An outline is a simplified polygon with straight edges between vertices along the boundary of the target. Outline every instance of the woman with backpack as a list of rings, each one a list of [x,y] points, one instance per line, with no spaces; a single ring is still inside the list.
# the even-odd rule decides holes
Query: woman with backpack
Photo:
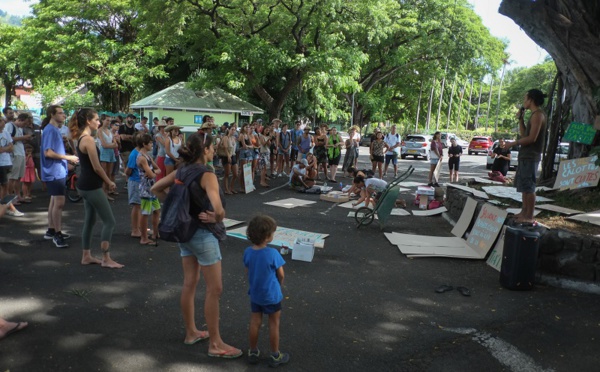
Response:
[[[167,196],[167,188],[172,192],[182,192],[179,186],[183,182],[192,180],[187,189],[189,194],[189,215],[196,223],[197,228],[189,241],[178,243],[182,260],[184,279],[180,302],[186,331],[183,344],[192,345],[205,339],[209,339],[208,356],[231,359],[242,356],[242,351],[227,344],[221,338],[219,328],[219,304],[222,291],[222,269],[219,242],[225,238],[225,228],[222,221],[225,215],[223,197],[216,175],[207,168],[205,164],[213,160],[214,152],[212,135],[195,133],[187,138],[186,146],[179,149],[180,158],[183,162],[179,169],[155,183],[151,190],[163,202]],[[204,314],[208,331],[201,331],[196,327],[195,316],[195,294],[201,271],[206,284]],[[167,202],[163,206],[163,215],[168,214],[169,206]],[[186,198],[173,195],[174,200],[183,200]]]

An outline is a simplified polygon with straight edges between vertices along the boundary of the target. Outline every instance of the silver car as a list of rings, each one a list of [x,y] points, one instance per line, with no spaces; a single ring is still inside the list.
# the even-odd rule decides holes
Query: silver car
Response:
[[[406,136],[406,137],[402,143],[401,152],[401,158],[404,159],[408,156],[413,156],[416,160],[418,157],[422,157],[429,161],[429,154],[432,136],[427,134],[415,134]]]

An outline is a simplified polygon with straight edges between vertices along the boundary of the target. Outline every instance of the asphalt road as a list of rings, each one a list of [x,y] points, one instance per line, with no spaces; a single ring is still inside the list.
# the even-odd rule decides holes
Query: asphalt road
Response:
[[[274,216],[280,226],[330,234],[323,249],[318,250],[312,263],[293,261],[286,255],[286,275],[281,326],[281,349],[291,353],[291,362],[282,368],[292,371],[597,371],[600,328],[597,311],[600,307],[600,297],[541,285],[529,292],[512,292],[498,285],[498,273],[482,261],[438,258],[408,259],[387,241],[376,223],[357,230],[347,210],[322,201],[307,207],[284,209],[263,204],[268,201],[292,197],[318,201],[318,196],[299,194],[284,188],[261,195],[262,191],[227,197],[227,217],[246,221],[257,211]],[[45,230],[47,198],[38,188],[33,204],[21,207],[27,218],[5,218],[0,221],[0,317],[29,322],[29,328],[0,341],[0,371],[231,371],[266,370],[266,360],[254,367],[244,360],[216,360],[207,356],[207,343],[185,346],[179,299],[182,277],[177,247],[162,241],[158,247],[141,246],[129,236],[129,212],[123,192],[112,206],[118,222],[111,251],[116,260],[126,265],[121,271],[79,265],[82,203],[68,203],[64,210],[65,230],[74,235],[69,249],[59,249],[41,238]],[[222,244],[224,293],[221,302],[221,332],[225,341],[246,350],[249,308],[242,254],[248,243],[231,237]],[[451,225],[439,217],[392,217],[383,231],[442,236],[450,236]],[[485,174],[484,156],[466,156],[462,160],[464,176],[472,173]],[[418,168],[410,181],[425,181],[427,165],[424,160],[401,161],[401,170],[414,163]],[[463,297],[455,290],[438,295],[433,289],[442,284],[470,287],[472,297]],[[268,351],[268,332],[263,326],[258,344],[263,352]],[[202,302],[197,300],[197,322],[203,325]],[[202,300],[204,291],[200,283],[197,297]],[[276,179],[272,185],[283,184],[284,179]]]

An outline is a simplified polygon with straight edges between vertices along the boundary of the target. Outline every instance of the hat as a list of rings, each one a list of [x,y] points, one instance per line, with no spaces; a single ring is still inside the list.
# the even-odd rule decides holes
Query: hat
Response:
[[[264,120],[260,118],[256,120],[257,122],[262,123],[263,121]]]
[[[175,125],[168,125],[165,129],[166,132],[169,132],[175,129],[181,130],[183,127]]]
[[[156,125],[159,127],[166,127],[167,125],[167,124],[164,120],[160,120],[159,124]]]
[[[128,113],[127,118],[134,118],[135,120],[136,116],[133,114],[129,114]]]
[[[227,127],[229,127],[229,122],[224,122],[222,126]]]
[[[308,166],[308,161],[306,159],[302,159],[301,162],[301,164],[305,165],[303,166]]]
[[[207,122],[203,123],[200,129],[211,129],[216,127],[216,125],[214,123]]]
[[[272,120],[271,123],[272,124],[277,123],[275,122],[280,123],[283,121],[277,118],[276,118]]]

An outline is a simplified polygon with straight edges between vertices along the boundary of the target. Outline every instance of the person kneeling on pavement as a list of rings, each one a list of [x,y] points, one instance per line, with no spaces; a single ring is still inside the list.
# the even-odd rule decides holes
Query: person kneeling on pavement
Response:
[[[362,176],[358,176],[354,178],[353,184],[355,188],[361,190],[360,194],[360,198],[354,203],[351,205],[356,206],[360,204],[360,203],[364,201],[367,208],[372,201],[373,203],[373,209],[377,203],[383,192],[387,187],[387,182],[381,179],[374,178],[370,178],[366,179]]]
[[[315,183],[314,179],[310,178],[306,175],[306,167],[308,166],[308,162],[306,159],[302,159],[295,164],[292,168],[290,174],[290,178],[289,183],[291,187],[301,187],[308,188],[312,187]]]

